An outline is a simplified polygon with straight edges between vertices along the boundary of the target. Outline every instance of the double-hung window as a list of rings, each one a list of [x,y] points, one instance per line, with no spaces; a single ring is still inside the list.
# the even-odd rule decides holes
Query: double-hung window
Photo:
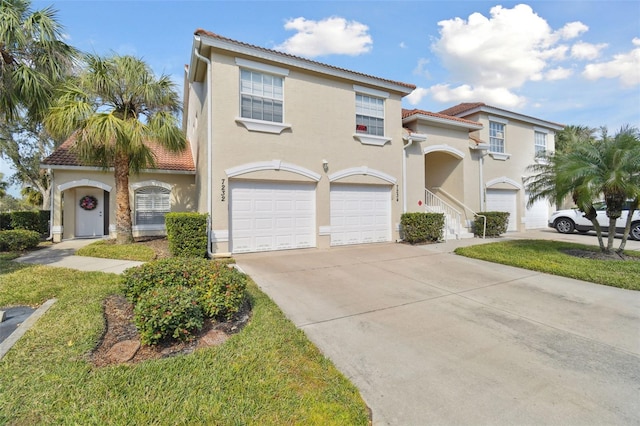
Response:
[[[361,133],[376,136],[384,136],[384,99],[356,93],[356,133]]]
[[[135,191],[135,225],[164,225],[166,213],[170,212],[170,191],[162,187],[143,187]]]
[[[505,124],[498,122],[490,121],[489,128],[490,152],[501,153],[505,153]]]
[[[248,69],[241,69],[241,117],[251,119],[279,123],[283,123],[283,77],[269,74]]]
[[[543,152],[547,150],[547,144],[546,140],[547,134],[543,132],[535,131],[534,136],[534,152],[536,156]]]

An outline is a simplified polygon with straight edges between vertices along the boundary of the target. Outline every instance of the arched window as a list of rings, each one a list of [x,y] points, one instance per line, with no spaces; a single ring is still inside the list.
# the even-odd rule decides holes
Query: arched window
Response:
[[[164,225],[164,218],[166,213],[170,212],[170,191],[162,187],[143,187],[135,191],[135,225]]]

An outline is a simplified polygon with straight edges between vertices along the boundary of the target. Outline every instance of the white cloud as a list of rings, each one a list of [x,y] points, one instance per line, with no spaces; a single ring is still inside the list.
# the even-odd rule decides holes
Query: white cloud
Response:
[[[404,41],[399,43],[399,47],[402,49],[406,49],[407,47],[406,43]]]
[[[420,58],[416,66],[413,71],[413,74],[416,75],[422,76],[427,78],[431,78],[431,75],[427,67],[430,62],[428,58]]]
[[[368,32],[369,27],[356,21],[348,21],[343,18],[334,16],[318,21],[308,20],[302,17],[288,20],[284,25],[284,29],[298,31],[295,35],[274,48],[294,55],[314,58],[313,57],[332,54],[343,54],[355,56],[371,51],[373,41]]]
[[[559,80],[565,79],[569,77],[574,73],[571,69],[561,67],[557,67],[546,72],[545,75],[545,79],[550,81]]]
[[[419,87],[415,89],[412,92],[404,98],[410,105],[415,105],[419,104],[424,97],[428,95],[429,91],[429,89]]]
[[[587,65],[582,73],[584,77],[590,80],[596,80],[602,78],[618,78],[624,86],[634,86],[640,84],[640,38],[634,38],[632,42],[635,48],[626,53],[614,55],[613,59],[607,62],[603,62]]]
[[[583,33],[588,31],[589,27],[582,23],[578,21],[575,22],[567,23],[559,31],[558,29],[557,35],[564,39],[572,39],[577,37]]]
[[[600,55],[600,51],[609,45],[605,43],[595,44],[583,42],[576,42],[571,48],[571,57],[581,60],[591,60],[595,59]]]
[[[556,80],[569,77],[572,71],[559,65],[561,61],[566,60],[568,52],[573,52],[569,46],[560,41],[572,39],[587,31],[588,27],[580,22],[569,22],[556,31],[527,4],[519,4],[510,9],[499,5],[491,8],[488,17],[477,12],[472,14],[465,20],[457,17],[439,22],[440,36],[431,46],[451,75],[451,80],[462,84],[454,85],[439,85],[431,88],[433,97],[444,102],[461,101],[477,101],[492,102],[497,105],[509,107],[521,106],[526,100],[514,92],[528,81]],[[586,46],[577,46],[576,51],[586,53]],[[602,45],[590,45],[597,51]]]
[[[513,93],[505,88],[496,88],[481,86],[472,87],[466,84],[453,88],[445,84],[437,84],[428,89],[435,100],[443,103],[464,102],[481,101],[489,104],[511,108],[517,108],[521,107],[526,103],[526,99]]]

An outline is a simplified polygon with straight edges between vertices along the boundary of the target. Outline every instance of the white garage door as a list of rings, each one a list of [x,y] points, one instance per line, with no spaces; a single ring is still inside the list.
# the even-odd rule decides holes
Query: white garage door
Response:
[[[250,182],[236,181],[231,183],[231,227],[231,251],[236,253],[316,247],[315,216],[315,184],[278,183],[270,182]]]
[[[330,192],[331,224],[331,245],[340,245],[391,241],[391,187],[383,186],[359,185],[332,185]]]
[[[516,202],[517,198],[516,196],[517,192],[512,190],[490,189],[486,189],[486,199],[487,211],[497,211],[508,212],[510,213],[507,231],[517,231],[517,206]]]
[[[525,217],[526,229],[535,229],[546,228],[548,223],[549,211],[549,204],[547,200],[543,199],[537,201],[530,207],[526,207]],[[525,202],[528,202],[528,197],[527,195]]]

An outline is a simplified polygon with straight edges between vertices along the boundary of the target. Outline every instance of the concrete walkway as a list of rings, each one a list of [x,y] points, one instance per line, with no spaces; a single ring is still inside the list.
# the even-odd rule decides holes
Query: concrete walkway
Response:
[[[98,240],[96,239],[77,239],[73,240],[68,240],[55,244],[43,249],[30,252],[14,260],[18,262],[32,264],[39,264],[58,267],[64,267],[84,271],[98,271],[119,274],[128,268],[141,265],[144,262],[100,258],[81,256],[76,256],[75,253],[78,249]]]
[[[284,311],[360,390],[373,413],[374,425],[543,425],[640,424],[640,399],[637,392],[640,375],[640,293],[461,257],[450,252],[457,246],[483,242],[477,239],[414,247],[401,244],[379,244],[319,250],[315,249],[236,255],[237,263]],[[536,232],[522,235],[510,234],[509,238],[539,238]],[[556,238],[555,230],[540,235]]]

